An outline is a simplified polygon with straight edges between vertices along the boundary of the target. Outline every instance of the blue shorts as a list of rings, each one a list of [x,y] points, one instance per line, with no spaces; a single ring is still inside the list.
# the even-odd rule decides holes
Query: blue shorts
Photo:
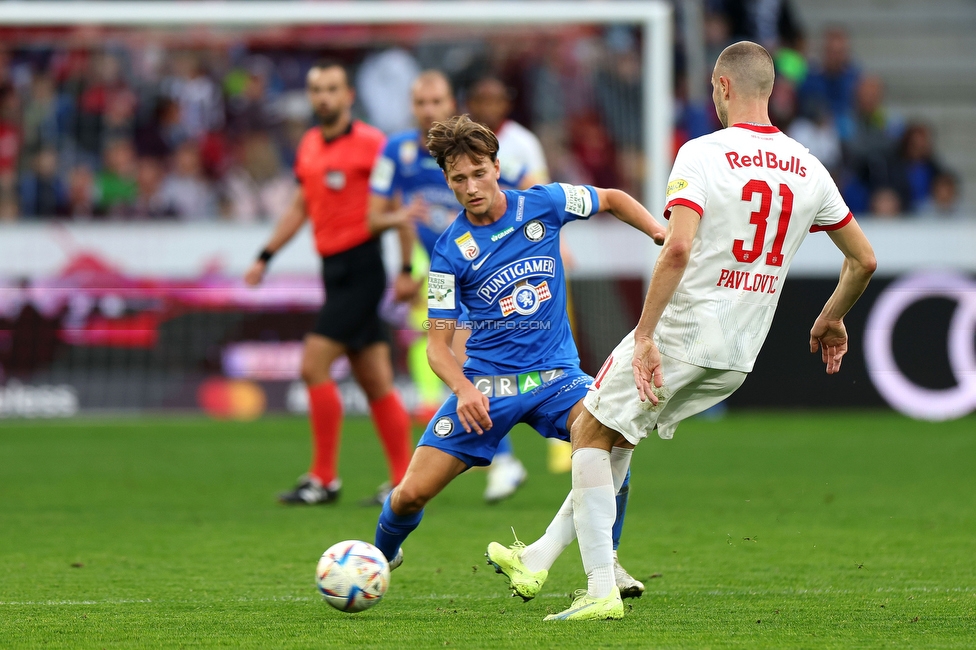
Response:
[[[453,395],[447,399],[429,424],[418,445],[436,448],[458,458],[469,466],[486,466],[490,464],[500,440],[518,423],[523,422],[531,426],[544,437],[569,441],[569,435],[566,423],[571,408],[584,397],[594,379],[577,367],[562,370],[538,371],[514,375],[487,376],[464,373],[489,399],[489,414],[493,427],[480,435],[473,431],[465,432],[457,417],[457,397]]]

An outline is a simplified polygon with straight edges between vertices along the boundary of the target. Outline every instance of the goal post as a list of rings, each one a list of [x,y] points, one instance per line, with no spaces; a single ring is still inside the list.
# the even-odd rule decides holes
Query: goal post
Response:
[[[544,0],[527,2],[496,0],[451,2],[440,0],[426,2],[372,1],[367,2],[227,1],[186,2],[154,0],[147,2],[94,1],[90,2],[22,1],[0,3],[0,26],[72,26],[83,25],[172,27],[210,25],[240,26],[301,25],[357,25],[428,24],[485,27],[544,25],[609,24],[630,24],[642,27],[642,103],[643,139],[641,146],[646,167],[642,189],[645,202],[653,214],[663,208],[671,135],[672,59],[672,7],[662,0],[607,2],[565,2]]]

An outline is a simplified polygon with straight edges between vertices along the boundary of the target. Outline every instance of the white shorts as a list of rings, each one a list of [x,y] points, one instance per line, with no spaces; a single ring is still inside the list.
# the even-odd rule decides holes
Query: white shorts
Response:
[[[656,427],[661,438],[671,439],[680,421],[707,409],[731,395],[745,380],[746,372],[700,367],[662,354],[663,386],[655,391],[660,400],[656,407],[649,401],[641,402],[634,378],[632,364],[635,342],[631,331],[613,351],[584,399],[584,406],[598,421],[622,434],[630,443],[635,445]]]

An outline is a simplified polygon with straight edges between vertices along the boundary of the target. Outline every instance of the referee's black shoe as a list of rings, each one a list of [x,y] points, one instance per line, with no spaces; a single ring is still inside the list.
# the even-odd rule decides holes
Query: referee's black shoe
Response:
[[[323,485],[318,479],[306,474],[302,476],[294,489],[288,492],[281,493],[277,496],[280,503],[291,505],[323,505],[337,502],[341,491],[341,479],[336,479],[327,485]]]

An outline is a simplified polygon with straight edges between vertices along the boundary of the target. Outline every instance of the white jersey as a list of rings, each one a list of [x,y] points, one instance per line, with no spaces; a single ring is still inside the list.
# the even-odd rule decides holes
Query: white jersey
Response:
[[[506,120],[498,130],[496,134],[499,143],[498,158],[503,168],[509,169],[508,176],[513,177],[517,176],[516,172],[520,170],[524,173],[534,176],[537,183],[544,184],[549,183],[549,174],[547,164],[541,144],[537,137],[525,127],[511,120]]]
[[[769,329],[791,261],[808,232],[839,229],[853,218],[825,167],[800,144],[773,127],[739,124],[688,142],[679,150],[667,187],[666,219],[675,205],[691,207],[702,219],[692,245],[689,264],[654,333],[661,353],[701,367],[750,372]]]

